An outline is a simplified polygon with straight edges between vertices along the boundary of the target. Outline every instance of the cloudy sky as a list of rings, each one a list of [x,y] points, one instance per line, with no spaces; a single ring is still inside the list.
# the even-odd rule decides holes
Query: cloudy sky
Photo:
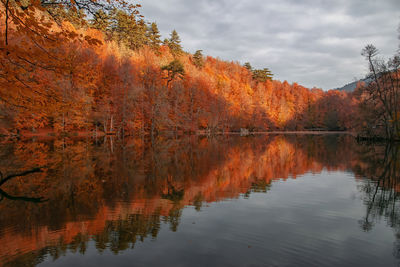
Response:
[[[274,74],[275,79],[297,82],[303,86],[327,89],[339,87],[364,76],[367,70],[365,61],[360,54],[361,49],[368,43],[376,44],[383,56],[391,56],[398,48],[398,28],[400,21],[400,0],[141,0],[141,11],[147,21],[156,21],[164,38],[169,36],[172,29],[176,29],[181,37],[184,50],[192,53],[198,49],[202,49],[204,54],[230,61],[249,62],[256,68],[268,67]]]

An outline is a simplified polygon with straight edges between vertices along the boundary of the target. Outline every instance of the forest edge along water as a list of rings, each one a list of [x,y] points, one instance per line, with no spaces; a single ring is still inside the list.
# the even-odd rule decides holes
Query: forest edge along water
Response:
[[[245,266],[399,266],[400,252],[399,196],[400,86],[400,29],[398,25],[398,1],[318,1],[310,8],[310,1],[256,1],[228,4],[224,1],[143,1],[143,5],[130,0],[0,0],[0,242],[0,266]],[[182,43],[178,29],[187,39]],[[155,19],[163,23],[161,32]],[[353,82],[340,87],[353,76]],[[379,42],[379,48],[368,42]]]

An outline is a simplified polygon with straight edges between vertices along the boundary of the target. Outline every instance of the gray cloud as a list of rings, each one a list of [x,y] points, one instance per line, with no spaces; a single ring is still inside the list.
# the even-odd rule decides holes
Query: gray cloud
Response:
[[[399,44],[397,29],[400,21],[400,0],[271,0],[267,1],[263,0],[142,0],[141,12],[147,20],[157,22],[163,37],[168,37],[172,29],[176,29],[181,37],[184,49],[191,52],[201,48],[206,54],[230,61],[251,62],[255,68],[269,67],[277,79],[298,83],[308,87],[316,86],[325,89],[336,88],[353,81],[354,77],[360,78],[364,76],[366,71],[366,64],[360,54],[361,49],[368,43],[376,44],[383,56],[392,56]]]

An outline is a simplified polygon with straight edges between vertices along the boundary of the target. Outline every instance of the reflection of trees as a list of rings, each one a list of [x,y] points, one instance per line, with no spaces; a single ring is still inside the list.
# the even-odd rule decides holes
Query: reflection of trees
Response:
[[[349,136],[271,136],[244,138],[230,136],[210,139],[197,137],[169,140],[156,139],[152,146],[140,140],[115,141],[110,149],[111,142],[91,144],[83,140],[69,140],[46,142],[8,144],[0,152],[0,167],[16,166],[20,169],[28,169],[33,166],[50,166],[23,183],[11,182],[7,186],[7,192],[29,192],[33,190],[49,199],[49,202],[34,206],[24,203],[2,202],[0,206],[0,227],[16,224],[20,241],[16,240],[14,235],[0,237],[5,242],[9,239],[13,238],[18,247],[32,245],[30,251],[39,257],[50,255],[55,259],[69,251],[80,253],[85,253],[89,240],[93,240],[99,252],[108,249],[115,253],[128,248],[133,248],[137,242],[150,237],[155,239],[162,224],[168,224],[172,231],[177,231],[183,208],[189,205],[200,211],[204,203],[222,200],[226,198],[236,198],[242,195],[249,197],[252,192],[265,193],[271,188],[271,180],[293,178],[307,172],[321,172],[324,168],[347,170],[353,156],[353,139]],[[19,218],[26,213],[26,224],[19,224]],[[0,249],[0,256],[8,252]],[[24,255],[27,262],[33,259]],[[44,248],[40,246],[35,244],[47,244]],[[15,260],[23,259],[20,254]],[[41,236],[45,240],[36,240]],[[12,214],[7,216],[1,214]]]
[[[35,168],[31,170],[30,170],[15,174],[7,175],[9,176],[4,177],[2,173],[0,171],[0,186],[1,186],[8,181],[13,178],[18,177],[24,176],[28,175],[32,173],[41,172],[41,169],[39,168]]]
[[[67,243],[61,237],[56,244],[34,252],[23,255],[10,262],[6,263],[5,266],[35,266],[40,263],[43,258],[47,255],[51,256],[55,260],[69,252],[76,253],[85,254],[87,249],[89,240],[93,240],[98,251],[102,252],[109,248],[114,254],[118,254],[121,251],[134,248],[137,241],[144,241],[145,238],[149,236],[156,238],[160,228],[160,215],[156,213],[148,216],[139,214],[128,215],[126,218],[113,221],[107,221],[103,230],[93,236],[83,233],[79,233],[73,237],[71,241]]]
[[[13,196],[8,194],[4,191],[0,189],[0,201],[1,201],[6,198],[6,199],[18,201],[23,201],[37,203],[41,203],[47,201],[47,200],[42,197],[34,198],[36,197],[18,196]]]
[[[360,163],[356,169],[356,174],[368,178],[361,187],[362,191],[365,193],[364,202],[367,208],[365,217],[362,223],[362,228],[367,231],[373,227],[374,222],[383,216],[388,219],[390,226],[400,230],[400,211],[398,203],[400,199],[400,179],[399,172],[400,168],[399,159],[399,147],[391,145],[384,146],[372,146],[364,147],[361,158],[365,161],[360,161]]]
[[[394,252],[395,256],[400,258],[400,172],[400,147],[397,145],[387,144],[386,146],[380,145],[375,145],[365,146],[359,151],[360,157],[359,163],[354,169],[357,175],[368,178],[360,188],[365,194],[364,199],[364,203],[366,207],[366,215],[360,222],[361,228],[365,231],[370,231],[376,222],[380,220],[383,216],[390,227],[392,227],[396,232],[397,241],[395,245]]]
[[[34,173],[41,172],[41,168],[33,168],[35,169],[25,171],[20,173],[12,174],[9,175],[4,177],[1,171],[0,174],[0,203],[4,198],[11,200],[20,201],[24,201],[38,203],[45,202],[46,200],[42,197],[34,198],[36,197],[18,196],[14,196],[7,193],[1,189],[1,186],[8,181],[14,178],[19,177],[25,176]]]
[[[262,179],[255,179],[255,180],[252,184],[251,188],[251,192],[264,193],[265,193],[270,190],[271,186],[271,182],[268,182]]]
[[[128,215],[126,219],[113,221],[107,221],[103,231],[95,235],[94,240],[96,244],[96,248],[100,251],[104,251],[107,247],[116,254],[119,252],[129,248],[133,248],[135,244],[138,240],[143,241],[148,236],[155,238],[157,237],[160,227],[160,215],[156,212],[151,215],[134,214]]]

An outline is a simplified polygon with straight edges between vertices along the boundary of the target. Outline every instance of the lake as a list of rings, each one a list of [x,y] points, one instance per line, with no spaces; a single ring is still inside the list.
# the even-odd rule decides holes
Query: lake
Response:
[[[230,135],[211,138],[195,136],[177,139],[159,139],[152,145],[140,139],[113,140],[111,136],[101,140],[45,140],[5,141],[0,144],[0,171],[4,180],[0,187],[0,264],[4,266],[398,266],[400,257],[400,147],[381,144],[359,144],[352,136],[344,134],[309,135],[305,134],[244,136]]]

